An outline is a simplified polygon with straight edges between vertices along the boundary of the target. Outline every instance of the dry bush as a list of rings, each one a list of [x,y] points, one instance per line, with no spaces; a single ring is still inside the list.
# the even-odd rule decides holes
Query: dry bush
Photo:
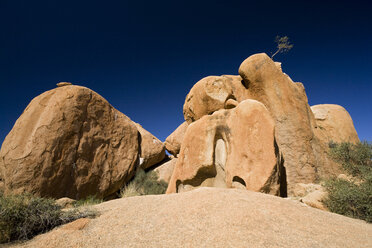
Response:
[[[122,197],[126,197],[142,195],[147,195],[164,194],[167,188],[168,185],[164,180],[158,181],[158,174],[154,171],[150,171],[146,173],[144,170],[141,169],[137,171],[135,176],[133,180],[126,186],[121,190],[120,196]]]
[[[56,204],[54,200],[36,197],[28,194],[20,194],[22,195],[0,196],[0,243],[16,240],[27,240],[38,234],[43,233],[52,229],[57,226],[85,217],[96,217],[97,212],[87,209],[77,209],[77,208],[67,211],[62,211],[60,206]]]

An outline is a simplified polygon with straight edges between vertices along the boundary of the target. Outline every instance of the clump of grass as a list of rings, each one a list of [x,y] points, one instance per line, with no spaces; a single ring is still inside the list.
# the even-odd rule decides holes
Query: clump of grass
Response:
[[[0,196],[0,243],[9,242],[15,240],[27,240],[38,234],[48,231],[59,225],[64,224],[83,217],[93,217],[97,215],[97,212],[86,209],[73,209],[69,211],[62,211],[60,206],[57,205],[53,199],[48,199],[36,197],[28,194],[20,194],[22,195]]]
[[[167,188],[168,184],[164,181],[163,180],[159,181],[158,178],[159,180],[158,174],[154,171],[150,171],[146,173],[143,169],[139,169],[136,173],[136,174],[133,180],[126,186],[121,190],[120,195],[122,197],[127,197],[143,195],[147,195],[164,194]]]
[[[120,192],[120,197],[124,198],[128,197],[138,196],[142,195],[138,192],[139,190],[136,185],[132,182],[130,183],[123,188]]]
[[[346,172],[354,177],[354,179],[348,180],[335,178],[331,178],[326,181],[324,185],[328,192],[328,196],[324,201],[325,205],[333,212],[355,218],[366,220],[368,222],[372,222],[372,145],[366,142],[362,142],[357,144],[345,143],[338,144],[334,143],[330,144],[330,155],[336,162],[340,163]]]
[[[96,197],[97,196],[92,195],[87,197],[86,198],[75,201],[73,204],[74,207],[85,206],[89,205],[93,205],[98,204],[103,202],[103,200]]]

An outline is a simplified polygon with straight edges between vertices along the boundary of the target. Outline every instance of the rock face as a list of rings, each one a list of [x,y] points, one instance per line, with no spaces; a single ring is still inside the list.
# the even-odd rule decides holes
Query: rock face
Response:
[[[312,105],[311,109],[314,114],[316,122],[318,134],[317,136],[325,143],[329,144],[328,143],[332,141],[337,143],[344,142],[349,142],[354,143],[359,142],[359,139],[353,123],[352,119],[349,114],[342,106],[331,104]]]
[[[166,138],[165,142],[165,146],[167,150],[168,151],[173,155],[174,155],[176,158],[179,152],[183,139],[183,138],[188,126],[188,124],[187,122],[183,122],[175,131]]]
[[[273,61],[265,54],[255,54],[246,59],[241,65],[239,69],[239,74],[242,77],[251,97],[261,102],[268,108],[276,123],[275,135],[280,149],[283,153],[285,161],[289,191],[292,191],[296,183],[310,183],[316,181],[320,175],[317,173],[321,171],[319,167],[323,166],[324,160],[316,155],[312,146],[319,146],[318,141],[314,140],[314,136],[313,129],[316,125],[314,117],[308,103],[304,87],[301,83],[295,83],[277,67]]]
[[[205,116],[189,125],[184,138],[179,156],[166,193],[181,192],[198,186],[233,187],[237,184],[242,184],[247,190],[260,191],[284,196],[286,192],[280,192],[280,184],[285,188],[285,178],[279,177],[283,171],[281,158],[278,150],[275,146],[274,131],[274,122],[264,105],[254,100],[244,100],[236,108],[229,110],[219,110],[210,115]]]
[[[372,225],[358,220],[312,208],[298,202],[269,195],[242,190],[233,189],[202,188],[180,194],[145,196],[125,198],[104,202],[94,207],[102,214],[95,219],[88,221],[84,219],[54,229],[48,233],[40,235],[31,240],[24,243],[16,244],[11,247],[43,247],[47,248],[52,247],[153,247],[245,247],[265,248],[270,247],[306,248],[321,247],[333,248],[344,247],[348,248],[363,247],[372,247]]]
[[[140,155],[139,164],[141,168],[146,169],[162,161],[165,157],[165,147],[163,143],[149,132],[142,127],[141,125],[136,123],[136,126],[138,130],[140,139]]]
[[[126,116],[115,109],[101,96],[87,88],[78,86],[67,85],[48,91],[33,99],[15,124],[2,145],[0,153],[0,168],[5,187],[5,193],[17,193],[25,191],[33,193],[40,196],[57,198],[66,197],[77,199],[92,195],[102,198],[107,197],[119,190],[121,186],[133,176],[139,157],[139,135],[136,125]],[[146,143],[148,133],[140,128],[143,143]],[[148,146],[144,145],[141,152],[146,154],[149,164]]]

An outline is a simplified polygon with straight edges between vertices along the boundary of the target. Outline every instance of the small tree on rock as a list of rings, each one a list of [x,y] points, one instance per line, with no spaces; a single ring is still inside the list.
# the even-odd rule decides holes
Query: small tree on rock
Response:
[[[279,53],[285,53],[289,51],[293,46],[293,44],[290,44],[289,37],[285,36],[281,37],[280,36],[276,36],[275,41],[277,44],[277,51],[273,54],[272,54],[271,58],[272,60],[274,56]]]

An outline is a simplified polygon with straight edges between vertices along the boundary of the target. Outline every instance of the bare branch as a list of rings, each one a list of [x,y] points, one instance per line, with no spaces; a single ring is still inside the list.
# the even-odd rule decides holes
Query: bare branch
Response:
[[[283,53],[288,52],[291,48],[292,50],[293,44],[290,44],[289,37],[285,36],[281,37],[280,36],[276,36],[275,39],[276,44],[277,42],[277,46],[278,50],[271,56],[272,60],[274,56],[279,53]]]

